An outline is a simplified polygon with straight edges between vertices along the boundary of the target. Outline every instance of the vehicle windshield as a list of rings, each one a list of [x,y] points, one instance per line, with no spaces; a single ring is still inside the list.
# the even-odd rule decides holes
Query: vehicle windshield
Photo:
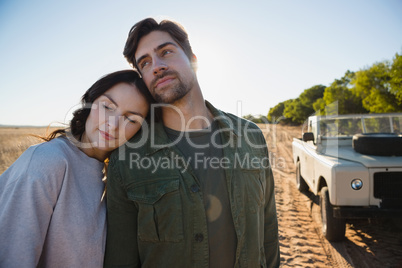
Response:
[[[351,137],[355,134],[362,133],[388,133],[401,134],[402,126],[402,114],[390,114],[386,115],[376,114],[371,115],[355,116],[336,116],[320,117],[320,133],[321,137]]]

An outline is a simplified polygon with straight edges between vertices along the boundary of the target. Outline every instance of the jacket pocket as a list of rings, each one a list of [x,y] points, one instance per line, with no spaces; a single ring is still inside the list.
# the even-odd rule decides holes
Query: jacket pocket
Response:
[[[245,185],[245,189],[247,189],[246,194],[246,199],[248,202],[247,206],[250,212],[255,213],[258,211],[261,206],[263,206],[265,198],[265,189],[266,185],[264,177],[264,170],[261,168],[242,168],[240,171],[240,178]]]
[[[138,217],[137,221],[138,225],[138,237],[140,241],[157,242],[179,242],[183,240],[183,230],[182,207],[181,199],[179,190],[180,185],[178,176],[173,178],[159,178],[156,180],[147,180],[140,183],[131,185],[128,189],[128,198],[134,201],[138,208]]]

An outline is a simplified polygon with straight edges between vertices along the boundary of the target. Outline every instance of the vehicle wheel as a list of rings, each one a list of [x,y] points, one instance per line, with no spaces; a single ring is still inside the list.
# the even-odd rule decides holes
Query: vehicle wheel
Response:
[[[322,231],[324,235],[328,241],[339,241],[344,239],[345,235],[346,223],[344,219],[334,218],[333,215],[333,208],[330,203],[329,196],[328,187],[322,187],[320,194],[320,204],[322,224]]]
[[[354,134],[353,139],[352,145],[355,151],[359,153],[368,155],[389,156],[395,155],[396,156],[402,156],[402,136],[400,135],[389,133],[365,133],[361,134]]]
[[[306,192],[309,188],[309,187],[301,175],[301,166],[300,161],[297,161],[296,166],[296,183],[297,189],[301,192]]]

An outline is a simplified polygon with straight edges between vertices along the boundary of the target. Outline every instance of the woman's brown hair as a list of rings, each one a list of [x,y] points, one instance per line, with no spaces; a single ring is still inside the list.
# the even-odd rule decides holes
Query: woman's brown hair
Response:
[[[45,137],[40,137],[42,140],[49,141],[60,135],[66,135],[66,131],[70,131],[72,135],[75,138],[80,141],[82,136],[85,131],[85,125],[91,109],[92,103],[99,97],[112,87],[120,83],[125,83],[135,85],[138,90],[146,99],[150,104],[155,102],[152,97],[143,81],[135,70],[122,70],[111,73],[104,76],[94,83],[84,94],[81,99],[81,103],[82,107],[73,112],[73,117],[69,124],[69,127],[65,129],[57,129]]]

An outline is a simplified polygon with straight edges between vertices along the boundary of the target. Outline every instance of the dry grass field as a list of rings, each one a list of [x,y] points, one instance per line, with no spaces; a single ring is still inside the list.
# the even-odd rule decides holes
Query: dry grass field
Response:
[[[19,127],[0,127],[0,175],[31,145],[43,142],[36,137],[30,136],[31,134],[36,135],[45,136],[48,129],[45,127],[41,128],[37,128],[33,127],[31,128]],[[51,127],[49,131],[54,130]]]

